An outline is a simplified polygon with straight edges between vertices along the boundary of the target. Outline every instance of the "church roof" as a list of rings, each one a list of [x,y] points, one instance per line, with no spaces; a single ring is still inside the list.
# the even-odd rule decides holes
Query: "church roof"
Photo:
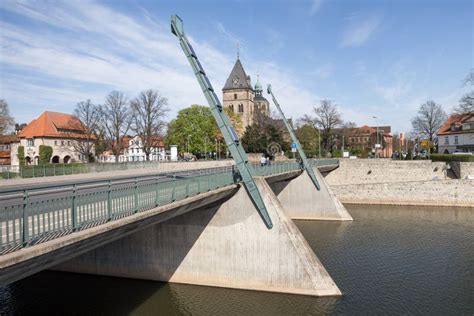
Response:
[[[252,86],[250,84],[250,79],[245,72],[245,71],[239,59],[238,58],[229,76],[226,81],[225,85],[222,90],[237,89],[252,89]]]

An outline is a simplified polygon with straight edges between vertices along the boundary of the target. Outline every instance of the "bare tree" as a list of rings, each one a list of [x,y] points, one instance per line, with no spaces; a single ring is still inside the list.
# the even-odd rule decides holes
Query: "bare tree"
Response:
[[[84,127],[84,138],[80,140],[74,141],[74,147],[77,152],[85,157],[91,163],[94,159],[95,143],[96,143],[98,131],[100,124],[100,112],[98,106],[94,105],[89,99],[82,102],[77,103],[76,107],[74,110],[74,115],[79,119],[80,119]]]
[[[463,96],[459,101],[459,105],[455,108],[454,109],[454,113],[457,114],[464,114],[472,112],[474,112],[474,90],[473,90],[464,95]],[[471,69],[470,74],[465,78],[464,83],[465,85],[469,85],[474,86],[474,69]]]
[[[332,147],[334,140],[331,136],[331,133],[333,129],[342,124],[342,120],[341,115],[338,110],[336,104],[329,100],[325,99],[326,100],[321,100],[321,105],[314,108],[314,112],[316,116],[314,122],[317,128],[321,129],[322,146],[327,150],[325,151],[329,151]]]
[[[437,132],[447,118],[447,115],[440,105],[430,100],[420,106],[418,113],[412,120],[413,134],[421,138],[429,140],[433,145]]]
[[[136,134],[140,137],[142,144],[142,148],[148,161],[153,147],[157,147],[157,138],[161,133],[166,124],[163,119],[169,110],[167,107],[167,99],[161,96],[159,92],[156,90],[149,89],[141,92],[135,99],[130,102],[131,108],[133,115],[133,123],[132,128]]]
[[[103,130],[103,137],[107,144],[108,148],[110,148],[115,157],[115,161],[119,163],[119,156],[122,150],[124,149],[123,138],[129,131],[132,121],[131,113],[127,99],[122,92],[116,91],[112,91],[106,98],[105,104],[100,108],[101,122]]]
[[[0,99],[0,134],[4,134],[9,131],[11,127],[13,127],[14,123],[14,119],[10,115],[8,103],[3,99]]]

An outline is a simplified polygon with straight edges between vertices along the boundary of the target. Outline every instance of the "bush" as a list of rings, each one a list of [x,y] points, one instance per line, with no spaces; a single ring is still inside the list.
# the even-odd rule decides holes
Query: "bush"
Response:
[[[43,165],[44,164],[49,164],[53,153],[53,150],[51,146],[41,145],[39,147],[39,164]]]
[[[466,162],[474,162],[474,155],[464,155],[458,154],[460,155],[446,154],[432,154],[431,156],[431,160],[434,161],[438,161],[449,162],[453,161]]]
[[[21,146],[21,144],[18,148],[17,152],[17,156],[19,160],[19,162],[21,166],[25,165],[25,153],[24,146]]]

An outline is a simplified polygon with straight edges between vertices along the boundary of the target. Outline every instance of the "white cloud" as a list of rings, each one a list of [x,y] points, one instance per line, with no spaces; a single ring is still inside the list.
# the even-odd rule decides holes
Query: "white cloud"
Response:
[[[367,42],[371,36],[375,33],[380,26],[382,21],[382,15],[378,14],[373,14],[369,16],[365,16],[358,14],[354,14],[348,18],[349,22],[343,34],[342,39],[340,45],[342,47],[355,47],[360,46]]]
[[[16,25],[0,21],[1,60],[0,65],[4,78],[0,83],[0,97],[7,99],[12,107],[12,112],[18,121],[28,121],[36,117],[44,110],[58,110],[71,113],[77,102],[90,98],[94,103],[102,104],[107,93],[114,89],[120,90],[133,97],[143,89],[158,88],[168,99],[171,110],[170,117],[174,116],[178,110],[194,103],[207,104],[175,37],[170,33],[168,21],[158,20],[145,10],[141,10],[142,16],[133,17],[92,1],[82,2],[40,3],[29,1],[2,1],[0,6],[3,10],[12,11],[35,21],[38,27],[32,28],[25,25]],[[287,114],[296,117],[308,112],[319,100],[315,92],[304,89],[299,83],[296,75],[292,73],[285,67],[245,57],[243,61],[245,69],[255,78],[258,70],[263,82],[272,82]],[[189,37],[216,90],[220,91],[235,61],[235,55],[230,56],[203,40],[192,37],[196,33],[190,32]],[[222,34],[235,43],[236,37],[225,30],[221,23]]]

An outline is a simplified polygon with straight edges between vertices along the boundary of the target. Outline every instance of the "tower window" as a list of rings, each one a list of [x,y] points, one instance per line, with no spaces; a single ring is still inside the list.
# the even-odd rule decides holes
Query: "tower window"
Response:
[[[244,109],[243,104],[239,104],[238,107],[239,112],[242,113],[244,112]]]
[[[235,101],[237,98],[237,94],[235,92],[234,97]]]
[[[230,104],[229,107],[230,108],[233,113],[234,111],[234,105],[232,104]]]

